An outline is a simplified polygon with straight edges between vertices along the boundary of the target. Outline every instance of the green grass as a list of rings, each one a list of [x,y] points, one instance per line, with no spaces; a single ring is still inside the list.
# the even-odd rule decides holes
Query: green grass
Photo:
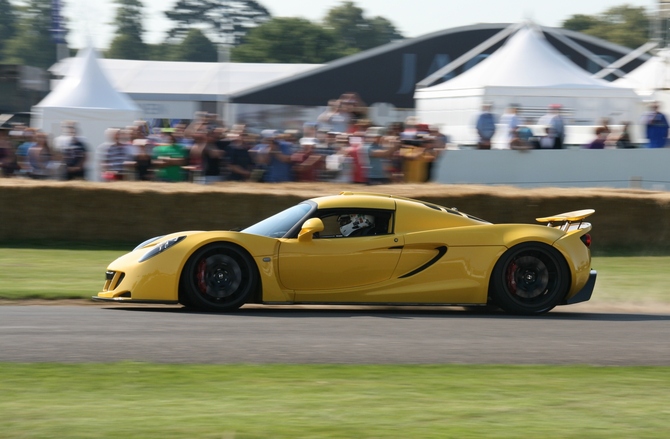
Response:
[[[89,248],[56,249],[52,248],[6,248],[0,248],[0,299],[22,299],[31,298],[50,299],[89,298],[101,289],[104,283],[104,273],[107,266],[111,261],[125,253],[128,250],[93,249]],[[670,303],[670,256],[645,256],[617,257],[601,256],[593,258],[593,266],[599,272],[592,302],[615,303]]]
[[[493,438],[666,438],[670,427],[670,368],[482,366],[272,366],[156,365],[136,363],[117,363],[96,365],[0,364],[0,435],[4,438],[121,438],[132,437],[155,438],[446,438],[488,437]]]
[[[7,248],[0,248],[0,299],[23,299],[30,298],[53,299],[89,298],[100,290],[104,284],[105,269],[110,262],[125,253],[125,251],[113,250],[81,249]]]

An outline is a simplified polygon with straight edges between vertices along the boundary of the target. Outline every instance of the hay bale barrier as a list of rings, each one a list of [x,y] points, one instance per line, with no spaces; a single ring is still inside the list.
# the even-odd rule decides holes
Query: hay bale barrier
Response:
[[[567,188],[520,189],[515,187],[435,184],[367,186],[326,183],[290,183],[284,184],[224,183],[208,186],[185,183],[178,184],[134,182],[99,183],[82,181],[66,182],[37,181],[22,179],[0,179],[0,243],[55,242],[100,245],[138,243],[151,237],[181,230],[227,230],[246,226],[308,198],[336,194],[342,191],[370,191],[420,199],[460,210],[495,223],[535,223],[535,218],[574,210],[593,208],[597,212],[589,219],[594,225],[593,233],[594,251],[619,251],[641,253],[670,253],[670,192],[600,188],[577,189]]]

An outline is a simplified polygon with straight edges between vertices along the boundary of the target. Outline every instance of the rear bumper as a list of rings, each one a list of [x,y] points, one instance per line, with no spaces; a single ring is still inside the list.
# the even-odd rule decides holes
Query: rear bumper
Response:
[[[597,275],[597,271],[592,269],[590,272],[588,281],[580,291],[565,302],[565,304],[573,304],[583,302],[590,300],[591,296],[593,292],[596,280]]]

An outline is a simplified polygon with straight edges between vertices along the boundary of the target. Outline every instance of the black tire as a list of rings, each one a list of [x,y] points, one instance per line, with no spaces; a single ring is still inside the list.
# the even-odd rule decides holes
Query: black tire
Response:
[[[491,295],[496,304],[509,313],[525,315],[531,315],[545,313],[554,308],[567,295],[570,283],[569,269],[563,256],[555,249],[545,244],[539,243],[525,243],[513,247],[504,253],[495,266],[491,280]]]
[[[204,247],[195,252],[187,262],[181,276],[180,301],[184,306],[199,309],[222,312],[236,310],[252,298],[257,289],[259,278],[257,270],[253,260],[246,251],[234,245],[225,243],[216,243]]]

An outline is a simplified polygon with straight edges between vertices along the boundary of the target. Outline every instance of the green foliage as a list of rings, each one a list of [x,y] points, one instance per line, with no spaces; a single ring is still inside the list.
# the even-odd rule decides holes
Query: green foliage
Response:
[[[50,0],[30,0],[27,4],[16,7],[16,11],[18,19],[18,28],[14,36],[4,43],[5,62],[44,68],[48,68],[56,62],[57,56],[57,49],[50,32],[52,8]]]
[[[632,438],[667,438],[670,427],[667,404],[670,387],[670,367],[651,367],[412,365],[175,365],[122,362],[109,364],[24,364],[0,363],[0,429],[3,439],[34,438],[247,438],[399,438],[582,438],[605,439]]]
[[[393,25],[390,21],[382,17],[375,17],[371,19],[364,17],[363,10],[350,1],[346,1],[339,6],[330,9],[324,20],[324,24],[329,28],[333,30],[338,37],[348,49],[353,49],[357,51],[365,50],[403,38],[403,37]]]
[[[116,0],[118,7],[114,23],[116,27],[116,35],[112,42],[106,55],[108,58],[141,60],[148,59],[149,51],[147,46],[142,39],[142,35],[144,32],[142,21],[144,17],[142,12],[143,6],[139,0]]]
[[[623,5],[609,8],[603,13],[596,16],[578,15],[574,15],[567,19],[563,24],[563,28],[580,32],[590,35],[621,45],[631,48],[636,48],[646,43],[649,39],[650,18],[647,14],[645,7],[635,7],[628,5]]]
[[[179,0],[170,10],[165,12],[166,16],[176,24],[169,32],[170,38],[180,40],[186,37],[187,33],[194,27],[202,28],[207,36],[214,42],[237,45],[249,30],[267,21],[271,18],[269,11],[258,2],[253,0],[237,0],[232,2],[225,0]]]
[[[133,35],[117,35],[112,42],[109,49],[105,54],[106,58],[117,59],[144,60],[148,58],[149,51],[146,44],[141,39]]]
[[[144,32],[143,25],[143,6],[140,0],[115,0],[115,2],[118,6],[114,23],[117,35],[131,35],[137,38],[141,38]]]
[[[18,27],[18,22],[17,12],[14,6],[7,0],[0,0],[0,11],[3,11],[0,15],[0,59],[5,47],[7,41],[13,38],[16,34]]]
[[[232,60],[238,62],[304,63],[323,63],[344,56],[346,52],[333,32],[302,18],[276,18],[251,30],[241,45],[232,50]]]
[[[188,31],[188,33],[182,43],[177,47],[176,54],[176,60],[182,61],[201,62],[218,62],[218,51],[216,46],[204,34],[200,29],[194,28]]]

